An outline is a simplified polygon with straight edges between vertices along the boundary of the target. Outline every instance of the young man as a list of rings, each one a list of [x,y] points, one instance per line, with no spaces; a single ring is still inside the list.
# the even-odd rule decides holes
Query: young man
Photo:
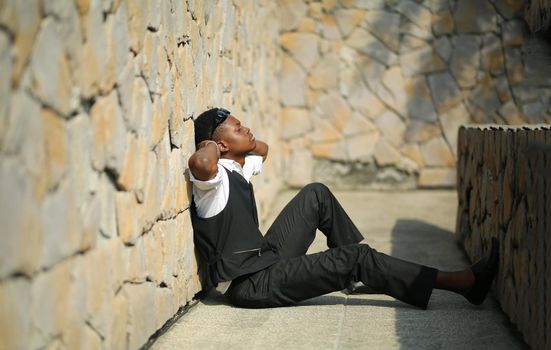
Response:
[[[228,111],[219,107],[203,112],[195,121],[195,138],[197,150],[189,159],[190,175],[193,186],[192,219],[196,249],[204,261],[203,287],[208,288],[222,281],[232,281],[225,295],[234,306],[255,308],[285,306],[310,298],[360,285],[359,292],[363,289],[388,295],[425,310],[434,287],[462,294],[469,302],[479,305],[485,299],[497,269],[498,257],[497,242],[494,238],[484,258],[465,271],[447,272],[395,258],[376,251],[368,245],[359,243],[363,237],[328,188],[318,183],[306,185],[282,211],[264,236],[259,230],[254,194],[250,178],[259,173],[268,153],[268,146],[259,140]],[[327,237],[329,249],[320,253],[305,255],[315,236],[317,228]]]

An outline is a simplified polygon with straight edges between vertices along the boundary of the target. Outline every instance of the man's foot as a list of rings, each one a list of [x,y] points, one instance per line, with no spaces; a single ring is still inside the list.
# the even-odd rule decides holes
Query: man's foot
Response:
[[[471,266],[471,271],[473,272],[475,281],[473,285],[464,295],[467,300],[473,304],[480,305],[485,300],[498,269],[499,257],[499,247],[497,238],[492,238],[489,252],[480,260]]]

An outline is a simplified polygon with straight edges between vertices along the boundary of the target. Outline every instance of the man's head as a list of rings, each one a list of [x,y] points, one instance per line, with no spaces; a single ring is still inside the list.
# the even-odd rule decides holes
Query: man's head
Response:
[[[236,118],[228,111],[222,108],[213,108],[199,115],[194,122],[195,126],[195,141],[197,146],[203,141],[208,140],[212,140],[216,142],[223,154],[229,152],[234,155],[242,155],[254,150],[256,145],[254,136],[249,129],[241,125],[240,121]]]

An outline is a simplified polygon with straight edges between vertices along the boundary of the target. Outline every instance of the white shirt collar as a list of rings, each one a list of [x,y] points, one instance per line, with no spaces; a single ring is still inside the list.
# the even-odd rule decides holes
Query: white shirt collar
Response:
[[[244,177],[245,177],[242,166],[238,163],[232,159],[220,158],[219,163],[225,167],[227,169],[231,171],[235,171],[237,172]]]

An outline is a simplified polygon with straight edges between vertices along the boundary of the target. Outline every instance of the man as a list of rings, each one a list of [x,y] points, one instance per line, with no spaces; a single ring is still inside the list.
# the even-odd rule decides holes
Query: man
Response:
[[[196,248],[203,260],[205,271],[203,284],[206,289],[220,282],[232,281],[225,295],[233,305],[252,308],[273,307],[291,305],[303,300],[339,290],[352,290],[359,285],[358,291],[367,290],[385,294],[426,310],[433,288],[444,289],[463,295],[469,302],[478,305],[485,299],[497,269],[498,255],[497,239],[493,239],[485,257],[465,271],[447,272],[395,258],[376,251],[368,245],[359,243],[363,237],[334,196],[326,186],[316,183],[305,186],[282,211],[264,236],[259,230],[254,194],[250,178],[259,173],[268,153],[268,146],[259,140],[228,111],[221,108],[213,108],[201,114],[195,121],[195,138],[197,150],[189,159],[190,177],[193,184],[193,199],[191,210]],[[317,228],[327,237],[328,251],[306,255],[307,250],[314,239]]]

